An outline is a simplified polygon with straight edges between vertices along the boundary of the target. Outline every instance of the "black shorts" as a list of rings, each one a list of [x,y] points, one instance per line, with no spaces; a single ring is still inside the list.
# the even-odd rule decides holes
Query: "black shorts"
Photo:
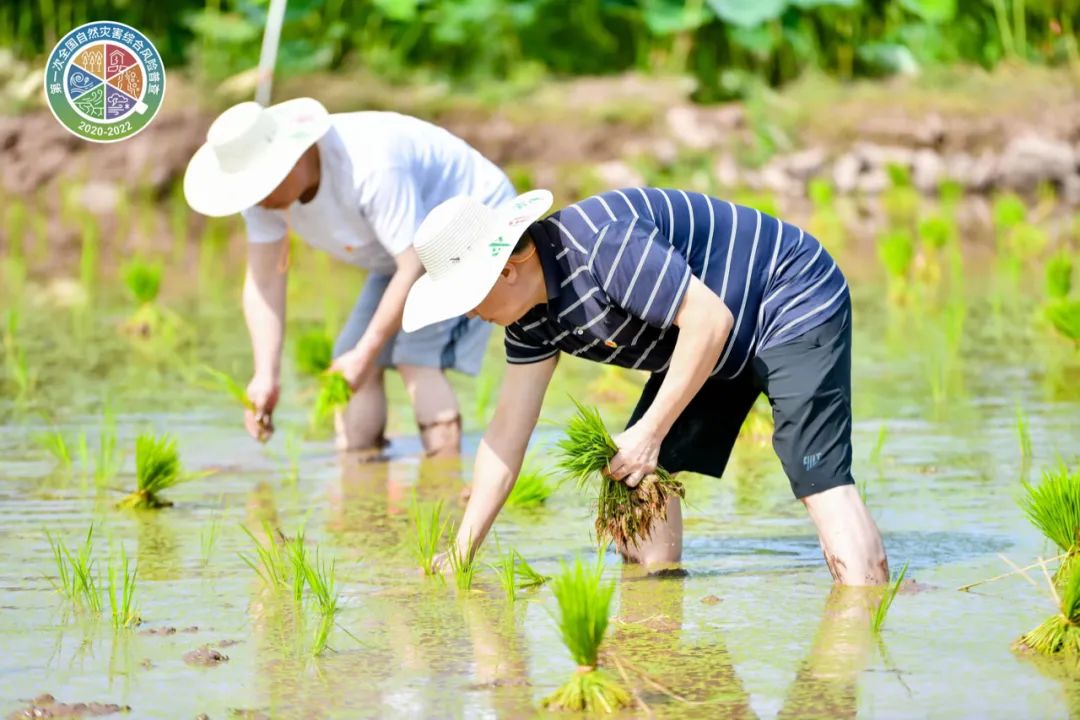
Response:
[[[772,407],[774,422],[773,446],[790,481],[794,495],[799,499],[842,485],[853,484],[851,433],[851,303],[847,301],[824,323],[787,342],[756,354],[741,374],[732,379],[709,378],[676,421],[661,446],[659,464],[670,472],[686,471],[721,477],[742,425],[759,394],[764,392]],[[665,374],[654,374],[647,382],[627,426],[634,424],[651,405]]]

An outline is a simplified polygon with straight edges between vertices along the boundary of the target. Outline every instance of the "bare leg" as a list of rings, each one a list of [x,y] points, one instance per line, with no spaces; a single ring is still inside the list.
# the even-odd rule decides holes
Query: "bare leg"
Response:
[[[383,380],[383,371],[372,374],[372,378],[355,392],[346,407],[335,414],[336,444],[339,451],[352,451],[381,449],[385,443],[384,435],[387,417],[387,403]]]
[[[666,521],[658,520],[654,521],[650,537],[628,548],[621,547],[617,548],[626,561],[640,563],[645,566],[679,562],[681,558],[682,542],[682,532],[681,499],[673,494],[668,501]]]
[[[857,491],[855,485],[842,485],[802,499],[817,529],[823,553],[829,568],[836,582],[846,585],[875,585],[889,582],[888,562],[880,533]]]
[[[397,369],[402,376],[413,407],[417,423],[421,431],[421,439],[426,455],[430,457],[448,457],[460,455],[461,446],[461,431],[460,412],[456,396],[444,372],[435,368],[406,365],[400,365]]]

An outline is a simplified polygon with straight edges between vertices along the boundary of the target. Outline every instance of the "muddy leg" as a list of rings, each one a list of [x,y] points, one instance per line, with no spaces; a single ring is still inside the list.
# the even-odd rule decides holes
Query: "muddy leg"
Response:
[[[669,498],[667,508],[667,520],[655,520],[649,538],[630,547],[616,547],[626,562],[640,563],[645,566],[679,562],[681,558],[682,544],[682,530],[681,499],[673,493]]]
[[[373,374],[371,379],[356,391],[345,408],[335,414],[336,444],[338,451],[354,451],[380,449],[385,445],[384,437],[387,415],[387,404],[383,380],[383,373],[380,371]]]
[[[843,485],[806,497],[803,501],[817,529],[823,553],[829,568],[836,582],[846,585],[875,585],[888,582],[889,576],[887,557],[879,531],[858,493],[855,485]]]
[[[457,398],[445,374],[439,369],[418,366],[402,365],[397,367],[404,381],[413,406],[425,453],[429,457],[452,457],[460,454],[461,436],[461,423]]]

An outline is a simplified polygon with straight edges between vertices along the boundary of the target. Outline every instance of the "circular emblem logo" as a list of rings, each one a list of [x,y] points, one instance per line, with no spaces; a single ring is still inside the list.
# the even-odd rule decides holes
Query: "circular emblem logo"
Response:
[[[84,24],[72,30],[58,42],[50,54],[45,70],[44,87],[48,104],[56,119],[72,133],[86,140],[97,142],[114,142],[132,137],[148,125],[160,109],[165,93],[165,70],[159,54],[153,44],[142,34],[128,25],[109,20]]]

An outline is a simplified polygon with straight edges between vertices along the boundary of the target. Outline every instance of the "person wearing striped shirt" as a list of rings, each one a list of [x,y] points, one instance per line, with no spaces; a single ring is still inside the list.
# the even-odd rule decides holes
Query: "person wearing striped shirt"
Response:
[[[887,560],[879,531],[857,493],[851,471],[851,305],[846,279],[835,261],[816,239],[801,229],[757,210],[690,191],[629,187],[596,195],[539,219],[550,205],[550,193],[532,191],[540,200],[490,211],[458,197],[434,209],[418,230],[416,248],[426,273],[406,300],[405,327],[420,327],[459,310],[504,326],[508,366],[496,413],[477,453],[472,494],[456,540],[463,551],[474,552],[484,538],[513,485],[559,355],[565,354],[651,373],[625,431],[613,438],[619,450],[608,467],[613,476],[633,487],[657,467],[721,476],[745,417],[761,392],[769,398],[775,421],[773,443],[795,495],[804,504],[816,526],[829,569],[840,584],[877,584],[888,580]],[[647,541],[620,550],[626,558],[648,564],[678,561],[682,545],[681,510],[677,496],[668,509],[668,518]]]

